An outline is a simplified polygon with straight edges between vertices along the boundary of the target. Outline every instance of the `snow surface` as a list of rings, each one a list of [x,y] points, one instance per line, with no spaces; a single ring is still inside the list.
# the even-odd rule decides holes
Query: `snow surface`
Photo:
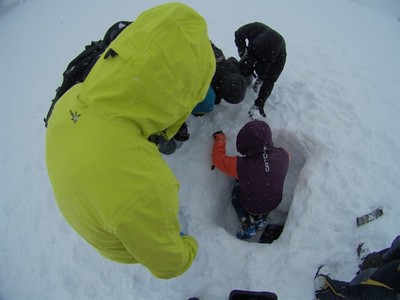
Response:
[[[59,213],[46,172],[44,145],[45,130],[43,120],[66,66],[90,41],[101,39],[108,27],[118,20],[132,20],[144,10],[166,1],[39,0],[23,2],[0,16],[0,85],[1,95],[0,126],[1,144],[0,151],[0,299],[185,299],[196,296],[203,300],[227,299],[231,289],[242,289],[272,291],[284,300],[313,299],[313,278],[319,264],[328,264],[335,279],[350,280],[357,270],[356,247],[363,240],[374,250],[386,247],[399,232],[400,152],[400,105],[399,101],[400,71],[400,23],[393,17],[360,4],[364,1],[324,0],[184,1],[202,14],[208,22],[210,38],[229,56],[237,56],[232,33],[241,25],[255,21],[264,22],[280,32],[286,40],[288,55],[287,64],[266,106],[267,120],[272,129],[275,144],[286,148],[292,156],[282,204],[270,218],[270,222],[286,222],[284,232],[274,244],[264,245],[237,240],[234,234],[238,226],[229,196],[233,181],[219,171],[210,169],[211,134],[222,129],[228,137],[228,153],[235,156],[235,137],[240,128],[249,120],[247,112],[256,96],[249,89],[245,101],[238,105],[221,104],[203,118],[189,117],[188,125],[191,137],[174,155],[164,157],[181,183],[180,198],[182,229],[198,239],[199,251],[196,260],[190,269],[180,277],[169,280],[156,279],[141,265],[121,265],[104,259],[74,232]],[[378,205],[383,207],[384,217],[358,228],[355,222],[356,217],[374,210]]]

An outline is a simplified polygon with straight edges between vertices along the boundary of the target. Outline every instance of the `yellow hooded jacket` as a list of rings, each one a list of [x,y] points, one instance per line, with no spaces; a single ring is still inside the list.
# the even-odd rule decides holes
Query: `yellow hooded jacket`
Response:
[[[181,3],[168,3],[145,11],[114,40],[99,59],[84,82],[74,85],[57,103],[49,121],[46,137],[46,161],[49,176],[59,208],[70,225],[103,256],[119,263],[141,263],[158,278],[170,278],[178,276],[189,268],[196,255],[198,247],[195,238],[188,236],[181,236],[178,218],[179,203],[178,196],[179,183],[154,144],[147,140],[150,135],[163,132],[168,139],[175,134],[197,103],[204,99],[215,70],[215,60],[208,35],[205,21],[196,11]],[[117,54],[111,55],[110,48]]]

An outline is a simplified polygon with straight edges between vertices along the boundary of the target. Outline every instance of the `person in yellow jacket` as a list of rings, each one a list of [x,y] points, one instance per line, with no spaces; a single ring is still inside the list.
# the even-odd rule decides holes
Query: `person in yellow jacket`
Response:
[[[92,69],[83,83],[76,84],[65,93],[54,108],[46,133],[46,161],[49,176],[60,211],[75,231],[97,250],[103,256],[116,262],[129,264],[140,263],[150,270],[155,277],[168,279],[181,275],[189,268],[195,258],[198,247],[196,240],[188,235],[181,235],[178,217],[179,205],[178,193],[179,183],[159,152],[156,145],[148,140],[151,135],[161,134],[167,139],[172,138],[196,105],[204,99],[215,70],[215,60],[204,19],[190,7],[179,3],[168,3],[148,10],[139,15],[136,20],[123,30],[104,52]]]

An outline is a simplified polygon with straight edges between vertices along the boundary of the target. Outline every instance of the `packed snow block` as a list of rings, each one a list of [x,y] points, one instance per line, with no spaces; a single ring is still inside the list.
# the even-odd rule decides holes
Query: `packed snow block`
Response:
[[[232,290],[229,296],[229,300],[278,300],[277,296],[275,293],[262,291],[260,292],[251,291],[239,290]]]

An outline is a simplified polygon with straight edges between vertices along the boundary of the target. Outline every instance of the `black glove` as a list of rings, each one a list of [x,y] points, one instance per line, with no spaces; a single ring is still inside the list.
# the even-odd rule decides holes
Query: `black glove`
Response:
[[[213,133],[213,137],[215,140],[215,137],[219,134],[223,134],[223,135],[225,134],[221,131],[217,131]]]
[[[254,105],[250,108],[249,113],[249,115],[251,118],[256,117],[256,111],[258,111],[259,112],[261,116],[266,117],[266,115],[264,111],[265,100],[264,100],[257,98],[254,103]]]
[[[265,114],[264,110],[265,100],[264,100],[257,98],[254,102],[253,106],[250,108],[249,113],[249,117],[253,119],[257,119],[259,114],[265,118],[266,115]]]
[[[245,54],[246,56],[247,50],[247,48],[243,48],[245,49],[238,49],[238,54],[241,59]]]
[[[247,54],[246,54],[242,56],[239,62],[239,66],[241,71],[241,74],[246,77],[251,75],[254,71],[254,67],[255,61]]]
[[[264,111],[265,101],[265,100],[258,98],[257,98],[254,103],[258,108],[260,112],[260,114],[264,117],[266,117],[266,115]]]
[[[148,137],[148,141],[149,141],[157,145],[159,144],[160,139],[160,135],[151,135]]]
[[[175,140],[183,142],[188,140],[190,136],[190,133],[189,135],[186,123],[183,123],[181,127],[174,137],[173,137]]]
[[[259,111],[262,116],[265,117],[266,117],[266,115],[264,111],[264,108],[263,107],[259,107]]]

